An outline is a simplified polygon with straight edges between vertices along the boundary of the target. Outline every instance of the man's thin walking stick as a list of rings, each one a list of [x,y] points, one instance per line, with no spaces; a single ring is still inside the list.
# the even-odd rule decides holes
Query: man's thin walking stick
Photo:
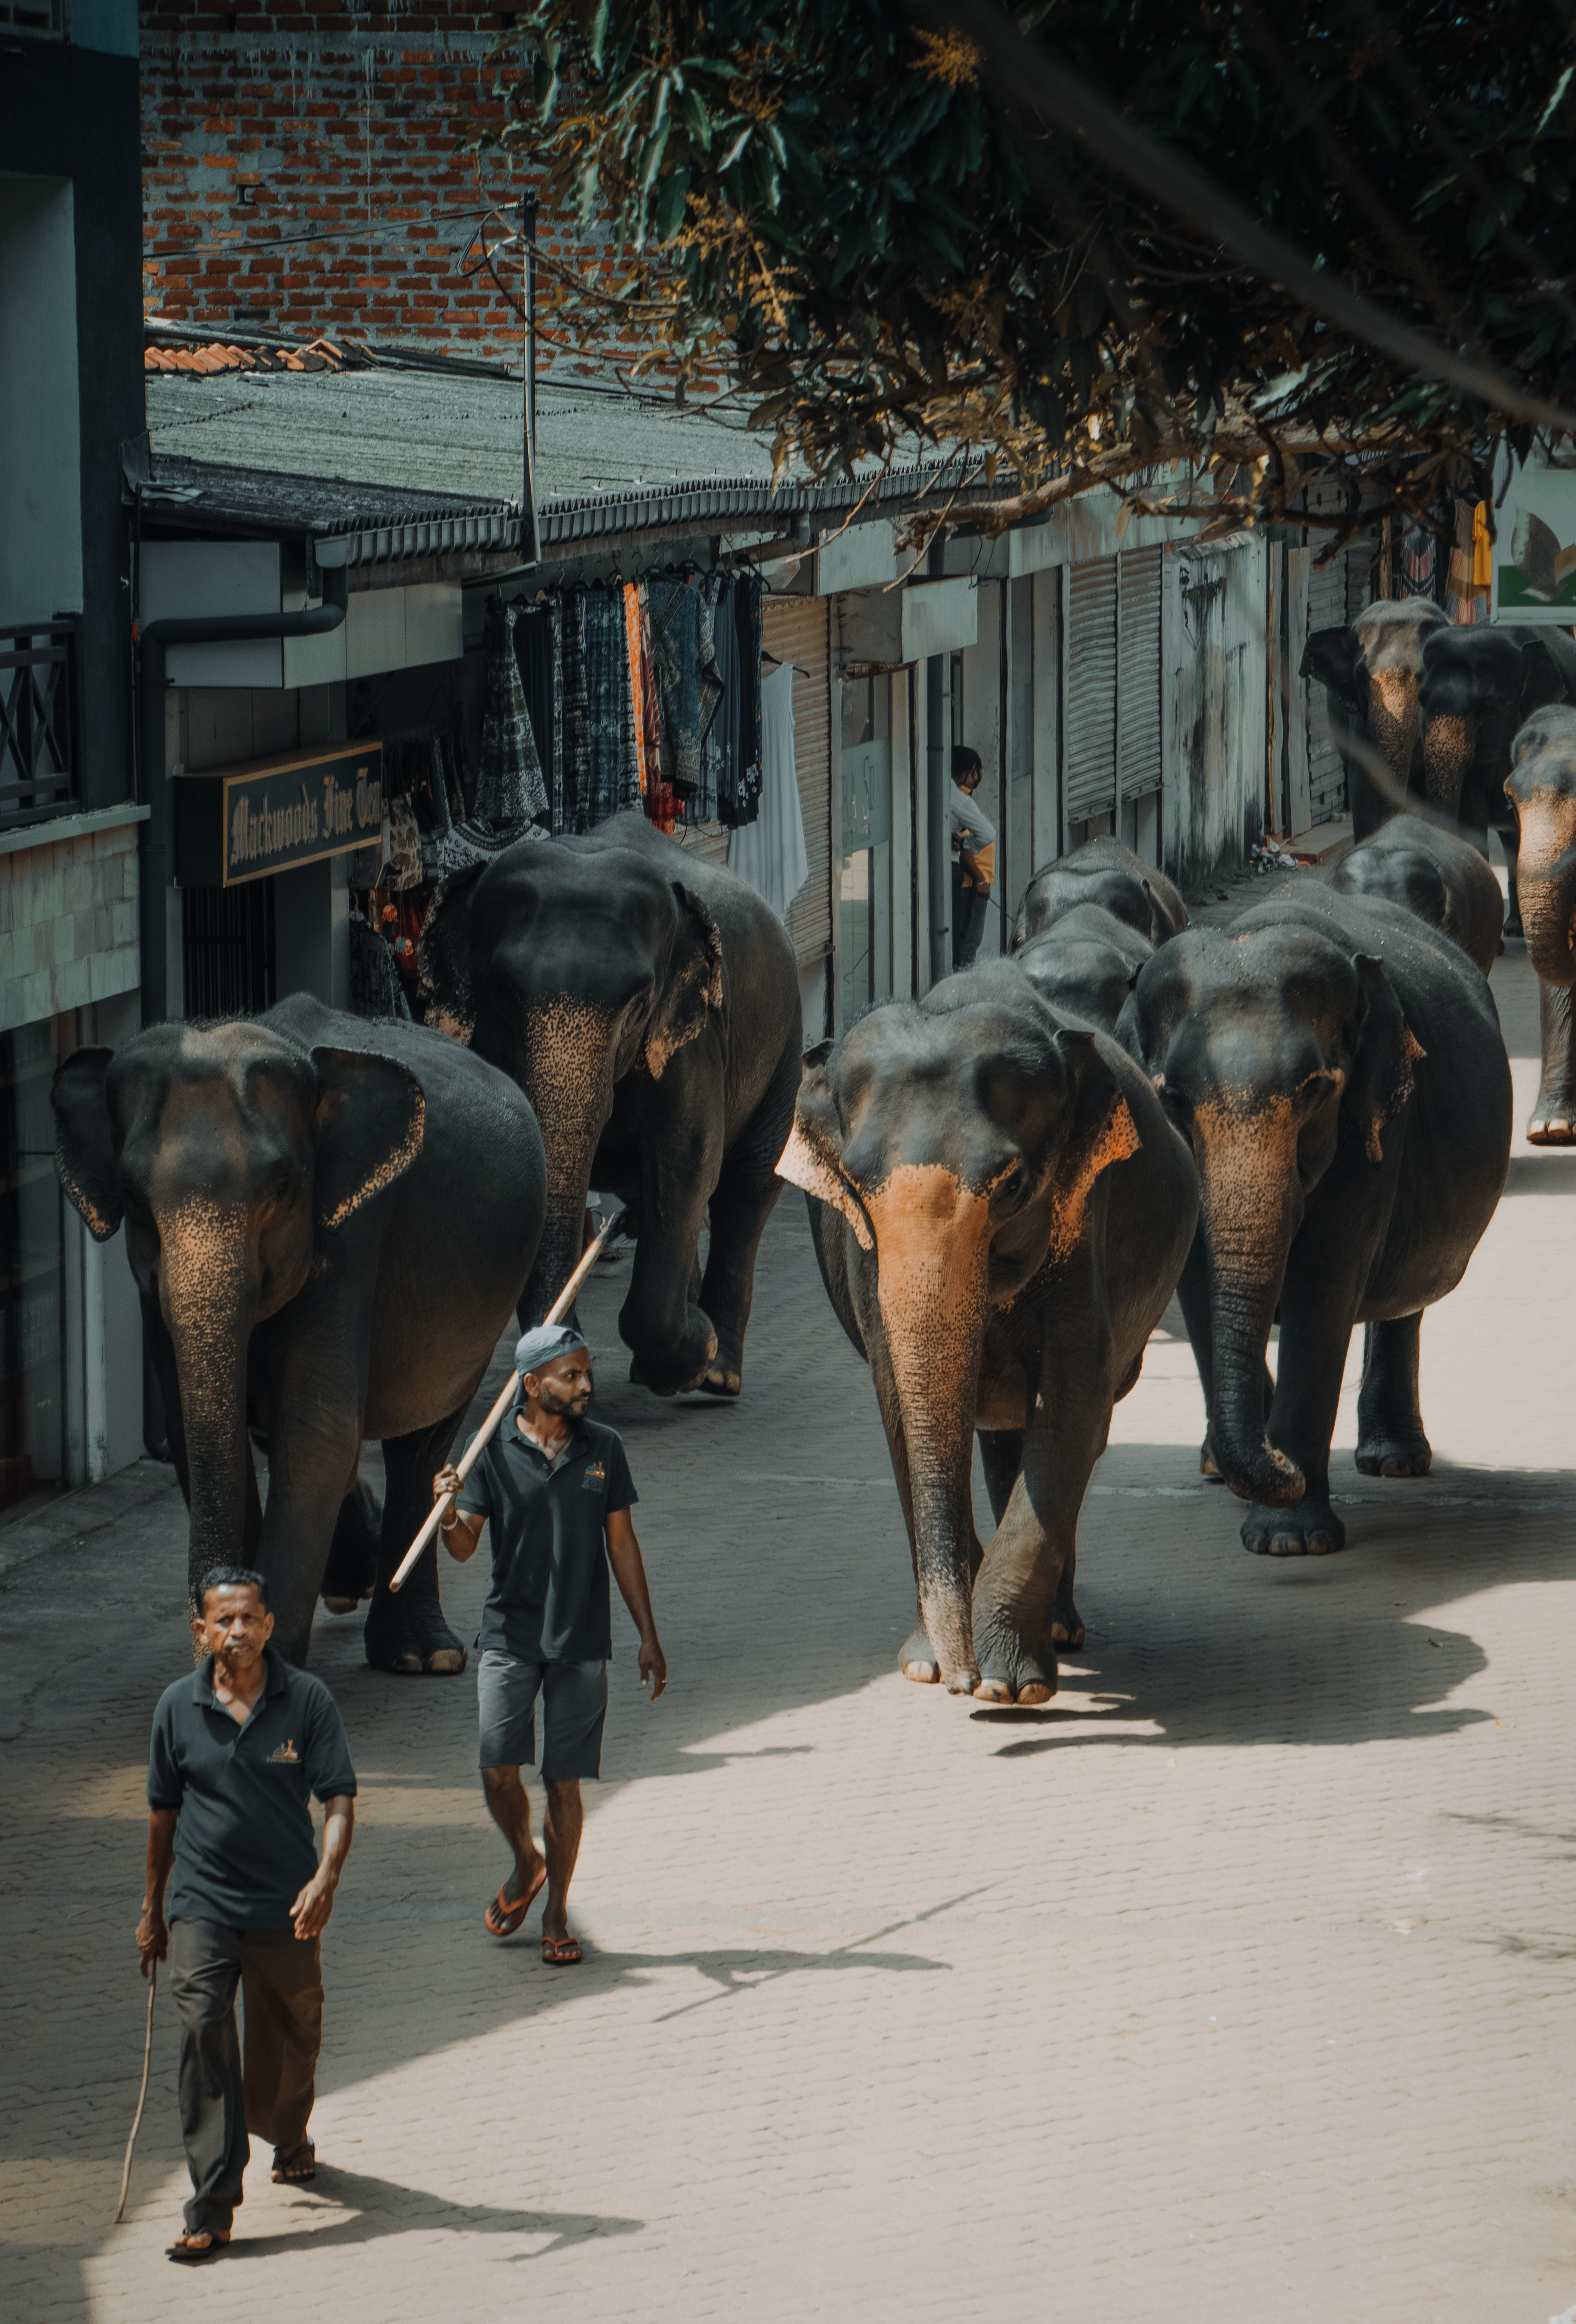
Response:
[[[585,1250],[576,1268],[542,1320],[544,1327],[559,1322],[571,1305],[607,1240],[623,1229],[627,1213],[622,1212],[610,1218]],[[469,1449],[457,1464],[457,1473],[462,1482],[514,1401],[521,1376],[512,1373]],[[436,1531],[442,1517],[452,1505],[452,1499],[436,1503],[389,1583],[392,1591],[399,1591]]]
[[[150,1965],[149,1990],[144,2049],[140,2094],[125,2151],[116,2218],[116,2224],[123,2222],[126,2206],[134,2147],[144,2109],[149,2077],[158,1965],[156,1958]]]

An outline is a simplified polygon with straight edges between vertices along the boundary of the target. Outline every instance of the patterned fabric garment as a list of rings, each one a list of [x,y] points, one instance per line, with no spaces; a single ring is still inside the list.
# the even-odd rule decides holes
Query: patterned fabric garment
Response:
[[[586,828],[594,826],[626,807],[640,804],[624,604],[622,589],[592,588],[583,594],[583,609],[589,742],[590,786]]]
[[[484,632],[485,694],[483,730],[483,761],[473,812],[475,819],[518,831],[548,808],[548,796],[521,683],[514,633],[520,608],[495,596],[487,604]]]
[[[545,603],[521,605],[515,637],[521,679],[549,803],[550,829],[562,829],[561,785],[558,778],[556,706],[556,670],[559,661],[554,605]]]
[[[577,591],[567,594],[562,601],[562,691],[559,731],[563,831],[579,834],[590,828],[592,795],[590,727],[586,674],[585,593]]]
[[[703,738],[721,697],[709,625],[705,650],[702,652],[702,603],[699,592],[684,580],[663,576],[646,585],[658,679],[661,780],[682,798],[700,786]]]
[[[364,1019],[391,1018],[409,1021],[411,1013],[386,940],[358,911],[352,911],[349,922],[350,1011]]]
[[[633,743],[640,793],[643,800],[649,791],[646,708],[648,676],[642,655],[641,593],[639,584],[630,584],[623,588],[622,600],[627,662],[633,722]]]

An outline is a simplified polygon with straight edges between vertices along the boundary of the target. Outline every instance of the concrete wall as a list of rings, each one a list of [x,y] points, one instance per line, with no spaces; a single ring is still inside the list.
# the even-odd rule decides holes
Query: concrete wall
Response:
[[[130,822],[59,842],[0,854],[0,1031],[133,991],[139,983],[137,825]]]

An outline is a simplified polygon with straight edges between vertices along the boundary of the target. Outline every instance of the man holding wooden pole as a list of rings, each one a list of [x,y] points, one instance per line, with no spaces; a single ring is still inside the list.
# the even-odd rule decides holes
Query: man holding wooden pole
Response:
[[[451,1557],[468,1561],[490,1525],[493,1577],[478,1637],[479,1762],[489,1811],[513,1850],[515,1865],[484,1916],[489,1932],[502,1938],[515,1933],[546,1884],[541,1958],[554,1967],[580,1962],[583,1950],[567,1930],[567,1898],[582,1832],[581,1780],[599,1776],[611,1649],[610,1565],[640,1635],[639,1670],[658,1699],[668,1677],[631,1510],[637,1497],[618,1433],[585,1418],[593,1387],[589,1351],[577,1330],[547,1323],[524,1333],[514,1352],[520,1386],[512,1421],[491,1438],[465,1479],[449,1464],[433,1480],[441,1537]],[[534,1845],[521,1764],[536,1764],[535,1711],[539,1695],[543,1710],[544,1858]]]

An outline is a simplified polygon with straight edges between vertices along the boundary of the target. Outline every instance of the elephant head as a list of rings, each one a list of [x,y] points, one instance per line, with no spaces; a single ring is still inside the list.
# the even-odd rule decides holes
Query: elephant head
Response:
[[[1519,827],[1518,882],[1524,933],[1532,964],[1544,984],[1567,988],[1576,985],[1576,708],[1559,706],[1543,710],[1515,734],[1505,792]]]
[[[1501,788],[1508,768],[1511,742],[1517,729],[1541,708],[1567,700],[1568,671],[1562,664],[1560,647],[1570,656],[1570,640],[1554,641],[1530,628],[1446,625],[1433,632],[1425,641],[1419,695],[1421,742],[1427,798],[1445,812],[1475,824],[1501,809]],[[1463,802],[1463,788],[1476,769],[1484,776]]]
[[[1303,1472],[1267,1438],[1264,1400],[1265,1354],[1292,1247],[1310,1201],[1340,1154],[1376,1170],[1396,1163],[1392,1126],[1409,1099],[1418,1049],[1380,960],[1350,951],[1322,928],[1282,917],[1231,933],[1193,931],[1144,965],[1120,1024],[1120,1038],[1147,1071],[1174,1124],[1191,1144],[1198,1173],[1211,1326],[1210,1434],[1220,1472],[1239,1497],[1270,1508],[1297,1502],[1304,1491]]]
[[[1188,911],[1177,889],[1124,844],[1109,835],[1095,839],[1037,871],[1026,889],[1013,926],[1012,948],[1016,951],[1048,929],[1067,913],[1084,906],[1097,906],[1153,945],[1161,945],[1188,925]]]
[[[1004,963],[949,980],[921,1003],[889,1003],[865,1015],[839,1042],[810,1052],[779,1175],[840,1215],[855,1247],[848,1254],[850,1286],[885,1424],[914,1555],[920,1614],[950,1689],[970,1692],[977,1681],[970,1595],[979,1551],[972,1508],[972,1452],[984,1341],[993,1317],[1016,1299],[1047,1262],[1070,1259],[1080,1240],[1086,1206],[1101,1172],[1139,1148],[1134,1120],[1092,1033],[1063,1026],[1010,964]]]
[[[1445,624],[1442,610],[1429,599],[1380,600],[1368,606],[1351,624],[1314,632],[1307,638],[1299,674],[1323,683],[1344,714],[1366,732],[1368,741],[1388,770],[1397,790],[1405,789],[1418,755],[1420,734],[1419,695],[1425,642]],[[1396,800],[1386,798],[1378,812],[1359,826],[1359,835],[1395,810]]]
[[[193,1589],[207,1569],[244,1553],[251,1468],[245,1432],[248,1345],[253,1330],[292,1300],[355,1215],[409,1167],[422,1148],[424,1094],[408,1068],[382,1056],[324,1047],[307,1052],[257,1021],[157,1025],[116,1054],[100,1047],[78,1049],[58,1069],[53,1086],[58,1175],[95,1239],[107,1240],[124,1222],[129,1259],[151,1329],[169,1334],[180,1405],[169,1417],[189,1504],[189,1577]]]
[[[630,849],[579,853],[574,841],[516,844],[489,864],[449,878],[440,891],[422,936],[420,991],[429,1019],[509,1074],[529,1097],[541,1129],[547,1157],[547,1210],[542,1241],[521,1301],[521,1313],[539,1321],[578,1259],[586,1196],[599,1141],[611,1118],[618,1083],[635,1074],[660,1082],[678,1056],[716,1023],[723,1002],[723,945],[719,929],[700,898],[660,865]],[[673,1376],[658,1381],[650,1360],[645,1374],[654,1386],[677,1388],[708,1360],[707,1326],[696,1308],[668,1354]]]

